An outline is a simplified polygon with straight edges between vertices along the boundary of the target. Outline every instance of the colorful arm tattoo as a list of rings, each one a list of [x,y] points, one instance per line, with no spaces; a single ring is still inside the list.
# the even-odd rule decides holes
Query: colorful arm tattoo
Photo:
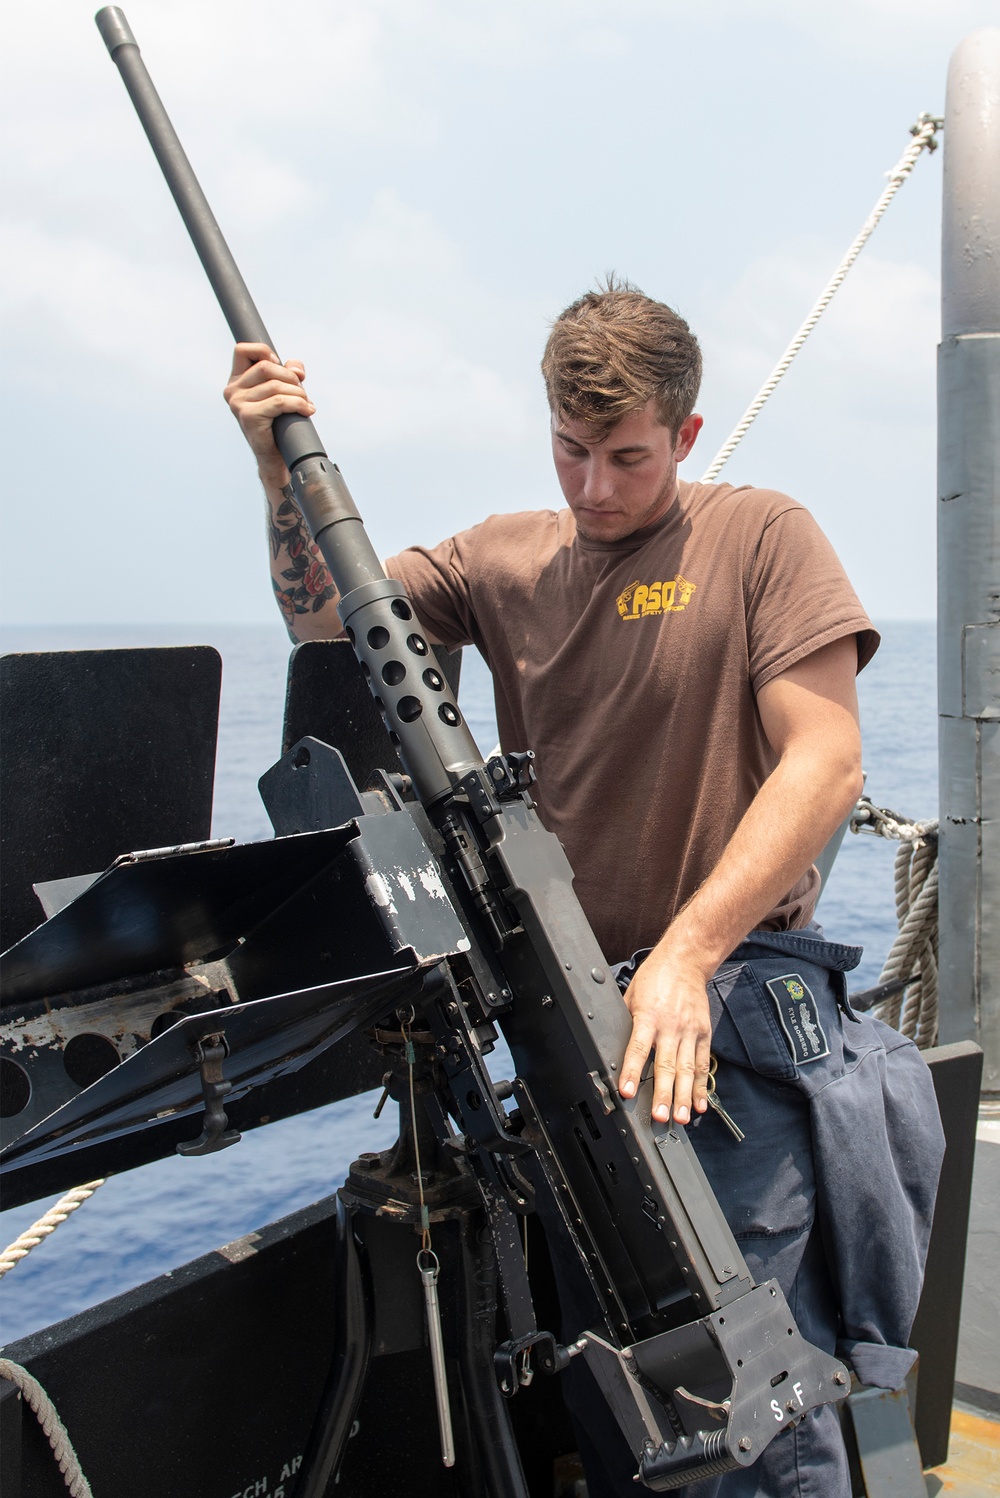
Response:
[[[272,566],[272,582],[277,602],[290,634],[294,635],[295,615],[319,612],[335,595],[336,591],[316,545],[310,538],[302,515],[295,500],[292,487],[289,483],[281,491],[283,501],[276,511],[268,509],[268,529],[272,564],[279,563],[284,552],[288,562],[288,567]]]

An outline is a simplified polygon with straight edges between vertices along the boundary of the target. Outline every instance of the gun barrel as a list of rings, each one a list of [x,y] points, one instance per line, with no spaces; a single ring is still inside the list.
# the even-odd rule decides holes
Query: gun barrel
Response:
[[[121,8],[109,5],[98,12],[95,21],[112,58],[118,68],[182,218],[236,342],[264,343],[275,347],[141,57],[139,47]],[[305,457],[324,453],[323,445],[311,421],[304,416],[283,417],[279,445],[290,469]]]
[[[302,415],[283,415],[274,420],[274,438],[290,472],[296,499],[342,599],[338,609],[399,754],[420,798],[428,805],[448,793],[473,768],[482,766],[482,757],[443,677],[426,660],[428,649],[400,585],[387,578],[338,467],[330,460],[312,422]],[[95,22],[116,64],[235,340],[274,346],[141,57],[136,40],[121,9],[113,6],[98,11]]]

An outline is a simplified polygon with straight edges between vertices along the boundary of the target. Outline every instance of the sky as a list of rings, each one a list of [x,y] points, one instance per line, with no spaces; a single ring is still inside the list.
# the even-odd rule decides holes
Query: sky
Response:
[[[150,71],[282,357],[303,359],[322,437],[343,471],[380,554],[439,539],[495,510],[558,506],[538,362],[551,319],[610,269],[683,312],[705,347],[704,431],[681,477],[698,478],[766,377],[875,202],[919,112],[943,113],[948,55],[967,32],[996,20],[995,0],[700,0],[295,0],[130,0],[125,9]],[[267,573],[262,500],[252,460],[222,400],[231,339],[87,5],[67,0],[9,8],[4,28],[3,435],[0,619],[9,624],[263,622],[276,618]],[[923,156],[789,376],[722,475],[785,490],[809,506],[835,544],[868,610],[879,619],[934,616],[935,404],[941,152]]]

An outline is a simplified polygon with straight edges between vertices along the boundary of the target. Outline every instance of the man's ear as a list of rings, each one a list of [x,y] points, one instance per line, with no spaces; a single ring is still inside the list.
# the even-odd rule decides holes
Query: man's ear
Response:
[[[703,424],[703,417],[696,413],[691,413],[679,427],[675,444],[674,453],[674,461],[681,462],[689,455],[702,428]]]

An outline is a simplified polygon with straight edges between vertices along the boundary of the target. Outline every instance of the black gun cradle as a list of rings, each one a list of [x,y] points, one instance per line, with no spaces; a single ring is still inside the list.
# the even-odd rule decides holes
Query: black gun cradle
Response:
[[[535,1369],[557,1376],[575,1356],[585,1359],[633,1454],[639,1481],[657,1492],[755,1461],[767,1444],[812,1408],[846,1396],[850,1378],[840,1362],[802,1339],[777,1283],[755,1284],[683,1130],[651,1121],[652,1077],[626,1102],[616,1086],[631,1020],[574,893],[566,855],[532,810],[530,754],[500,754],[484,763],[444,674],[400,585],[385,577],[345,485],[305,417],[275,423],[296,496],[340,594],[340,616],[404,774],[377,773],[359,790],[337,749],[306,735],[260,781],[275,840],[243,846],[209,844],[127,855],[90,883],[2,957],[5,989],[29,1040],[41,1012],[112,1012],[132,1040],[123,1061],[81,1088],[66,1079],[37,1089],[38,1103],[7,1119],[2,1174],[19,1198],[132,1162],[128,1141],[151,1140],[144,1155],[212,1152],[240,1138],[230,1119],[260,1091],[291,1086],[336,1045],[369,1046],[365,1086],[381,1078],[401,1109],[396,1150],[360,1158],[340,1194],[335,1271],[339,1309],[330,1372],[295,1485],[296,1498],[332,1493],[342,1471],[372,1358],[385,1336],[378,1286],[409,1274],[418,1314],[424,1289],[432,1354],[437,1328],[430,1291],[438,1270],[460,1310],[445,1315],[446,1354],[459,1360],[461,1390],[433,1360],[443,1453],[465,1473],[461,1492],[507,1498],[528,1492],[509,1424],[510,1400]],[[237,341],[271,342],[172,130],[121,11],[106,8],[97,17]],[[522,1242],[524,1219],[538,1207],[556,1277],[573,1282],[592,1313],[567,1344],[537,1324]],[[484,1060],[500,1027],[518,1073],[511,1084],[492,1081]]]

